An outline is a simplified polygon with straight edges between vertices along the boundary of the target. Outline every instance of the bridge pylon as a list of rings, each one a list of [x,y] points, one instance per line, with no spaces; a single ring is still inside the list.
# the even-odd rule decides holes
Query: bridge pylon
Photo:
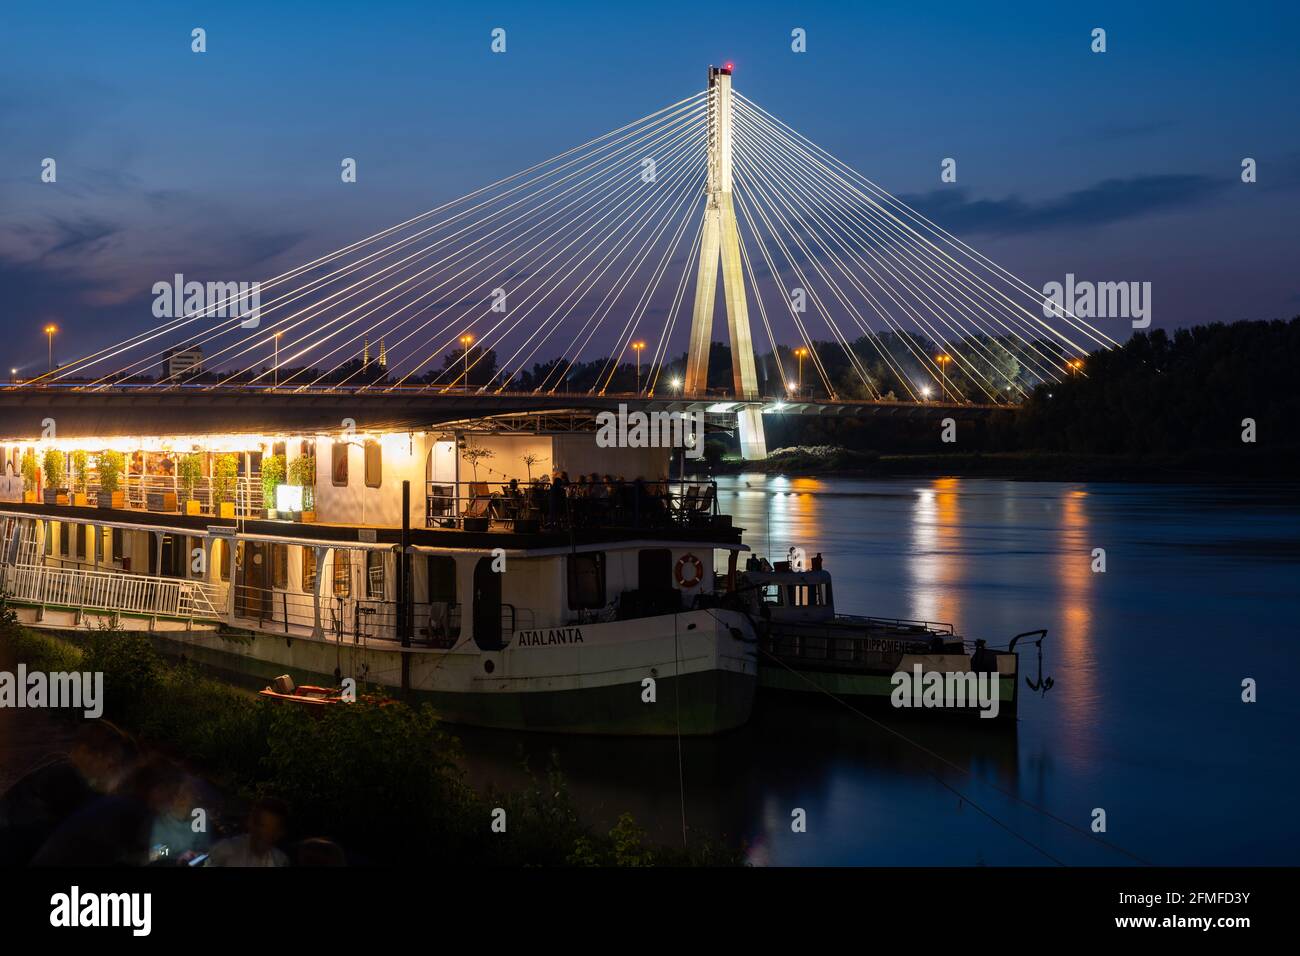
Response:
[[[718,67],[709,66],[707,119],[708,125],[707,200],[704,211],[691,332],[683,392],[687,394],[704,394],[707,390],[709,359],[719,266],[721,266],[736,399],[756,401],[760,396],[746,299],[745,282],[732,189],[732,71],[730,65]],[[737,411],[742,456],[748,460],[767,457],[760,409],[747,405]]]

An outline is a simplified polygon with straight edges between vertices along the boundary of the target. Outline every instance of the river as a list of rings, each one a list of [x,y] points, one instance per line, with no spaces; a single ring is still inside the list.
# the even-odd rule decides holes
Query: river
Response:
[[[1000,481],[984,479],[822,479],[740,475],[719,480],[719,509],[732,514],[751,548],[778,559],[793,545],[823,554],[839,611],[950,622],[965,636],[1001,643],[1018,632],[1046,626],[1044,671],[1056,682],[1047,695],[1024,693],[1014,731],[911,722],[880,713],[897,736],[844,709],[763,703],[748,728],[717,738],[683,740],[680,761],[676,741],[583,739],[460,730],[473,783],[518,786],[522,758],[538,769],[554,754],[582,811],[603,826],[628,809],[657,841],[689,840],[717,839],[743,846],[751,863],[774,865],[966,865],[1035,864],[1294,865],[1300,861],[1300,826],[1295,809],[1300,699],[1288,682],[1300,668],[1300,489],[1292,485],[1239,487]],[[1242,681],[1257,681],[1257,703],[1242,702]],[[1105,572],[1094,571],[1094,549],[1105,549]],[[1105,833],[1092,834],[1097,809],[1105,812]],[[1022,655],[1022,673],[1038,669],[1031,651]],[[803,833],[791,826],[797,809],[807,820]]]
[[[733,515],[751,549],[780,559],[793,544],[823,555],[840,611],[951,622],[962,635],[1001,644],[1018,632],[1046,626],[1044,671],[1056,681],[1046,696],[1024,693],[1014,730],[916,721],[875,711],[890,730],[821,699],[811,706],[762,701],[750,726],[713,739],[659,740],[560,737],[458,728],[470,783],[515,788],[524,783],[523,759],[538,771],[554,756],[583,815],[604,828],[628,810],[654,840],[669,843],[692,842],[711,839],[739,846],[758,865],[979,865],[1023,864],[1120,865],[1140,860],[1167,865],[1294,865],[1300,861],[1300,826],[1296,812],[1300,699],[1288,682],[1300,671],[1300,488],[1021,482],[980,479],[821,479],[742,475],[719,480],[719,508]],[[69,730],[45,715],[0,711],[0,787],[67,740]],[[1105,818],[1108,848],[1089,835],[1097,808]],[[1257,681],[1258,702],[1241,702],[1245,678]],[[1022,673],[1038,670],[1031,651],[1022,655]],[[1093,572],[1097,548],[1105,550],[1105,572]],[[797,809],[807,819],[804,833],[791,828]]]

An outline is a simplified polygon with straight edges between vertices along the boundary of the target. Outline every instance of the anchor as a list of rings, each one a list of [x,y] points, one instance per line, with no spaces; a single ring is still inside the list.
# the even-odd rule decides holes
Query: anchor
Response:
[[[1033,691],[1038,691],[1043,696],[1055,685],[1052,676],[1043,677],[1043,661],[1042,642],[1047,634],[1047,629],[1040,629],[1016,635],[1010,642],[1008,646],[1008,652],[1013,652],[1017,642],[1024,638],[1034,639],[1037,650],[1037,662],[1038,666],[1037,681],[1032,681],[1027,675],[1025,679],[1027,686]]]

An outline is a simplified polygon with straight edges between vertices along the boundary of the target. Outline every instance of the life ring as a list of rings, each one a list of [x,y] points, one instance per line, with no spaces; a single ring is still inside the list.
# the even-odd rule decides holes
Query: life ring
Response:
[[[702,583],[704,575],[704,566],[700,559],[691,554],[685,554],[677,561],[674,571],[674,578],[679,588],[689,589],[698,586]],[[688,564],[693,566],[694,573],[692,578],[688,581],[684,576],[683,571]]]

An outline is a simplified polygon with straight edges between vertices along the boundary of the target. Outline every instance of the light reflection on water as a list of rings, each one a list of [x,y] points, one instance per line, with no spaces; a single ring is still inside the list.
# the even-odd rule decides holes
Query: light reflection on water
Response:
[[[1093,807],[1106,808],[1111,840],[1158,864],[1300,863],[1300,826],[1292,809],[1298,774],[1293,733],[1300,709],[1286,681],[1298,664],[1296,571],[1300,564],[1300,506],[1293,487],[1242,489],[950,479],[855,480],[744,475],[719,480],[719,500],[754,550],[781,559],[793,544],[823,554],[840,611],[951,622],[961,634],[1003,644],[1016,633],[1046,626],[1045,670],[1057,683],[1045,697],[1024,693],[1016,733],[889,719],[910,740],[940,754],[963,770],[941,769],[919,749],[844,711],[765,703],[749,727],[721,738],[684,741],[686,812],[692,831],[745,842],[755,864],[1037,864],[1035,851],[1005,834],[935,781],[936,773],[1030,840],[1073,865],[1127,863],[1002,794],[1004,789],[1087,828]],[[681,840],[677,752],[675,741],[585,739],[463,731],[473,780],[517,784],[520,751],[538,767],[553,750],[579,801],[593,819],[610,822],[629,809],[657,840]],[[1261,680],[1260,703],[1240,703],[1240,680],[1247,675]],[[792,809],[807,811],[807,833],[790,832]],[[1092,572],[1093,548],[1106,549],[1106,573]],[[1032,651],[1022,655],[1022,674],[1038,668]]]

